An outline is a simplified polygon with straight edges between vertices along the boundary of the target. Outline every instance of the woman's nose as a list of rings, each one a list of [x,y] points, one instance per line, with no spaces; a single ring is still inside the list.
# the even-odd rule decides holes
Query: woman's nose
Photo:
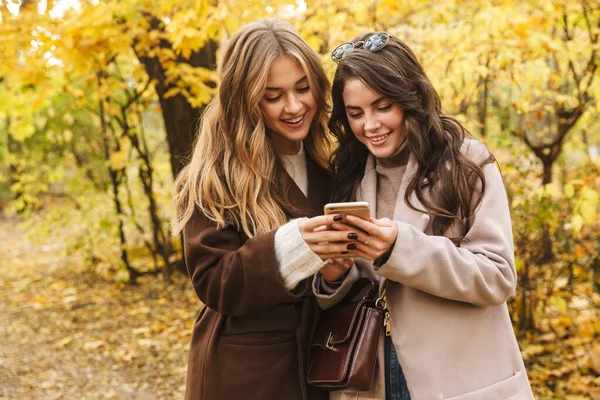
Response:
[[[290,95],[286,103],[286,105],[284,111],[289,114],[296,114],[301,110],[302,106],[300,100],[294,95]]]
[[[381,127],[381,123],[378,118],[372,117],[367,117],[365,123],[364,127],[365,131],[371,132],[375,132],[377,130]]]

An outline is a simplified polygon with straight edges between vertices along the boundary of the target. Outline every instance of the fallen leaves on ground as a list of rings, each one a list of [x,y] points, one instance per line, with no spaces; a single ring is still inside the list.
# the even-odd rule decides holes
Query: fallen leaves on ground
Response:
[[[40,246],[28,241],[16,223],[8,221],[0,221],[0,383],[0,399],[183,399],[189,342],[195,316],[201,305],[195,296],[186,276],[176,273],[169,281],[157,276],[142,277],[136,286],[120,285],[103,280],[96,273],[82,270],[77,259],[63,258],[60,242]]]
[[[63,257],[60,242],[38,245],[28,241],[16,223],[0,219],[0,342],[0,399],[183,399],[189,342],[195,317],[200,307],[186,276],[177,273],[168,281],[156,276],[141,277],[135,286],[121,285],[101,279],[95,272],[82,269],[78,260]],[[520,341],[523,356],[534,392],[537,400],[554,399],[574,400],[585,399],[600,400],[600,296],[590,292],[589,288],[577,288],[574,293],[551,302],[550,313],[540,331]]]

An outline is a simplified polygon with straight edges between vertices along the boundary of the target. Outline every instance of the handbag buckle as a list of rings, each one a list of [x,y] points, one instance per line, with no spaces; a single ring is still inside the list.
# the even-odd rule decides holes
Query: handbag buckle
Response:
[[[330,332],[324,347],[330,350],[334,350],[334,346],[332,343],[334,337],[333,332]]]

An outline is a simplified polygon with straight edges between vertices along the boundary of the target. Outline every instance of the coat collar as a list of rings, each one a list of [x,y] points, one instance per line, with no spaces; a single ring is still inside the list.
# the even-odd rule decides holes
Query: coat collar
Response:
[[[426,230],[430,218],[428,214],[414,210],[407,205],[404,200],[404,196],[409,183],[416,173],[418,165],[415,156],[411,152],[399,190],[394,211],[393,220],[403,222],[411,225],[423,232]],[[363,178],[358,193],[358,198],[363,201],[367,201],[371,206],[371,217],[375,219],[377,203],[376,199],[377,185],[377,174],[375,169],[376,163],[374,155],[370,154],[368,157]],[[416,209],[425,210],[425,208],[419,200],[414,192],[410,196],[411,203]]]
[[[311,217],[323,214],[323,206],[329,201],[331,192],[331,181],[329,172],[317,164],[310,156],[307,151],[306,156],[306,161],[308,184],[308,199],[287,172],[284,168],[281,176],[283,190],[287,192],[288,200],[295,206],[296,210],[286,209],[286,213],[293,218],[297,218],[306,216]]]

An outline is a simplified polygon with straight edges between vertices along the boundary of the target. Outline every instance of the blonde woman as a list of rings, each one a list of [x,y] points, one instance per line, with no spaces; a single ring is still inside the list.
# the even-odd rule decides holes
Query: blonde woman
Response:
[[[228,42],[219,65],[220,86],[215,97],[206,109],[191,161],[176,179],[176,203],[180,214],[174,233],[183,231],[186,263],[195,292],[205,306],[196,319],[190,349],[185,399],[283,399],[290,400],[327,398],[327,394],[305,386],[307,342],[317,305],[311,290],[311,275],[320,270],[326,279],[337,280],[346,272],[352,261],[340,260],[321,261],[322,255],[343,251],[348,247],[348,232],[312,232],[316,227],[333,223],[340,216],[321,216],[309,219],[300,217],[320,215],[330,195],[330,180],[326,164],[330,148],[326,124],[327,116],[326,96],[330,87],[318,56],[287,22],[276,20],[260,20],[241,28]]]

